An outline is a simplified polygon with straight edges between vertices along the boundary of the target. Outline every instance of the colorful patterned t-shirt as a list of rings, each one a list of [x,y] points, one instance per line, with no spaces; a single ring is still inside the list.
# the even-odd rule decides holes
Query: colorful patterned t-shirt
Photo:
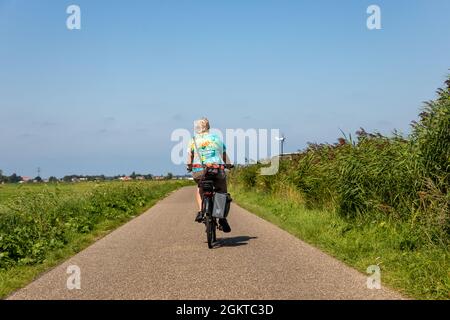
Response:
[[[217,134],[207,133],[195,135],[195,144],[194,142],[194,138],[190,140],[189,148],[190,152],[194,155],[193,163],[194,165],[209,164],[223,164],[223,154],[226,150],[226,147],[221,138]],[[193,168],[194,172],[202,170],[202,168]],[[198,153],[195,147],[196,144],[198,151]],[[201,161],[199,158],[199,153],[201,157]]]

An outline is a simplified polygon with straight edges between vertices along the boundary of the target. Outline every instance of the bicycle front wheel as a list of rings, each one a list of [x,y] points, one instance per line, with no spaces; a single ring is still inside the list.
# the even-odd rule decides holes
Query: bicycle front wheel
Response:
[[[208,247],[210,249],[212,249],[214,240],[214,229],[215,227],[211,217],[209,215],[206,219],[206,228]]]
[[[217,222],[215,218],[213,220],[213,239],[212,239],[214,243],[217,242],[216,234],[217,226]]]

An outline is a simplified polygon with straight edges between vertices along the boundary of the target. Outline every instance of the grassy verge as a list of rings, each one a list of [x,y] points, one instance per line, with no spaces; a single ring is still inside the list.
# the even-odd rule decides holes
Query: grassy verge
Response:
[[[379,265],[381,269],[381,276],[382,284],[395,289],[408,297],[420,299],[450,299],[450,265],[448,248],[440,246],[428,245],[421,247],[414,247],[411,230],[412,226],[406,223],[382,221],[375,218],[373,222],[348,220],[336,214],[324,211],[307,209],[293,196],[288,194],[276,195],[253,190],[249,192],[232,183],[230,190],[235,200],[238,204],[261,217],[271,222],[301,239],[315,246],[360,271],[364,273],[369,265]]]
[[[65,191],[53,210],[60,211],[67,204],[77,207],[74,212],[78,216],[83,210],[92,210],[91,205],[96,208],[106,209],[107,213],[96,213],[94,209],[91,213],[92,217],[89,222],[90,227],[86,229],[85,226],[75,229],[71,228],[62,230],[58,234],[63,233],[63,244],[53,247],[48,247],[40,259],[31,259],[33,253],[29,253],[26,257],[5,265],[0,270],[0,298],[5,298],[14,291],[28,284],[40,274],[57,265],[85,248],[118,227],[146,210],[173,191],[183,186],[190,184],[189,182],[170,181],[162,182],[127,183],[124,187],[122,183],[105,183],[97,193],[113,192],[112,196],[107,195],[101,203],[91,203],[99,200],[98,195],[92,195],[92,187],[84,186],[75,186],[74,189],[80,189],[73,194],[74,199],[70,199],[70,193]],[[0,240],[6,236],[7,225],[3,224],[0,228],[2,232]],[[11,201],[23,200],[23,195],[10,196]],[[127,195],[126,193],[141,191],[140,197]],[[124,206],[122,195],[127,197],[127,205]],[[39,243],[39,237],[33,239],[34,243]],[[43,190],[37,188],[33,192],[39,193]],[[37,214],[30,211],[27,215],[32,216]],[[4,248],[8,246],[0,242]],[[61,213],[61,220],[65,216]],[[51,194],[57,190],[51,190]],[[52,227],[60,227],[59,224]],[[0,249],[0,253],[6,252]],[[41,235],[44,240],[45,235]]]

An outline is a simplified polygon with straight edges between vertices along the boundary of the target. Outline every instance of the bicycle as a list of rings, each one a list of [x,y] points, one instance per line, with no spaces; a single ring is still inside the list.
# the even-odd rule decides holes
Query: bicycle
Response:
[[[202,204],[203,222],[205,224],[207,237],[208,248],[212,249],[215,242],[217,242],[216,231],[217,229],[222,230],[222,227],[217,222],[217,218],[213,217],[214,198],[215,192],[214,181],[209,178],[219,173],[219,170],[225,170],[225,168],[230,169],[234,167],[233,165],[225,165],[193,165],[193,167],[202,168],[204,172],[201,179],[199,183],[199,187],[203,190],[202,200]]]

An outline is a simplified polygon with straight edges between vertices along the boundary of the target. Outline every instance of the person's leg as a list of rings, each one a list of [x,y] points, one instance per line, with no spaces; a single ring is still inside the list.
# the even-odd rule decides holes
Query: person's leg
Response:
[[[196,199],[198,206],[199,209],[197,210],[201,211],[202,209],[202,198],[200,188],[197,188],[196,191]]]
[[[200,187],[197,187],[195,193],[195,198],[199,209],[195,219],[196,222],[201,222],[203,221],[202,206],[202,191]],[[194,181],[198,184],[200,183],[201,179],[201,172],[194,172],[193,175]]]
[[[218,174],[214,182],[215,186],[216,192],[225,193],[227,193],[227,186],[226,175],[224,171],[223,171],[219,174]],[[231,232],[231,228],[226,218],[222,218],[224,219],[219,219],[219,224],[221,225],[222,229],[225,233]]]
[[[224,171],[221,171],[214,179],[214,185],[216,192],[223,193],[227,193],[227,184],[226,175]]]

